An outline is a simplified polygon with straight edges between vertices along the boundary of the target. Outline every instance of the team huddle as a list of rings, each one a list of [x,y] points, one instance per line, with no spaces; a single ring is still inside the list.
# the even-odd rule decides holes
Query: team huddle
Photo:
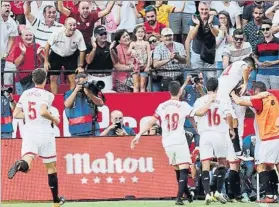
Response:
[[[193,169],[193,162],[185,135],[184,124],[186,118],[194,119],[200,136],[199,152],[202,163],[202,182],[205,194],[205,204],[210,204],[215,198],[222,203],[229,201],[222,192],[227,170],[227,161],[230,165],[228,195],[229,199],[237,199],[241,197],[240,187],[239,164],[240,160],[236,153],[242,150],[239,141],[242,136],[240,132],[243,127],[243,121],[239,121],[237,129],[234,125],[234,120],[240,116],[236,109],[240,106],[251,107],[255,114],[255,129],[257,137],[255,159],[261,183],[266,195],[262,202],[269,203],[274,202],[277,191],[276,187],[278,179],[274,166],[279,170],[279,104],[275,96],[267,92],[265,85],[261,82],[256,82],[253,88],[254,96],[243,96],[246,91],[250,72],[256,68],[253,58],[248,57],[241,61],[236,62],[225,69],[219,80],[210,77],[206,82],[207,94],[196,100],[192,108],[188,103],[180,101],[183,87],[177,82],[173,81],[169,83],[170,100],[159,105],[154,115],[147,125],[141,129],[131,143],[131,148],[135,147],[142,135],[151,128],[157,121],[161,119],[162,133],[162,143],[168,157],[170,165],[174,165],[178,186],[176,205],[184,205],[182,198],[186,195],[190,203],[193,199],[187,184],[189,169]],[[47,169],[49,186],[53,197],[54,207],[61,206],[66,200],[58,195],[58,181],[56,169],[56,149],[53,125],[59,125],[59,116],[51,113],[50,109],[55,96],[44,89],[47,75],[43,69],[37,69],[31,74],[36,87],[25,91],[20,98],[13,114],[14,118],[25,119],[25,126],[22,135],[22,158],[14,163],[8,173],[8,178],[12,179],[18,171],[27,173],[31,168],[31,163],[37,154],[41,157]],[[209,171],[212,158],[217,158],[218,167],[215,171],[215,189],[211,189]],[[239,93],[234,91],[239,88]]]
[[[170,100],[159,105],[154,115],[147,125],[140,131],[132,141],[131,148],[134,148],[143,134],[151,128],[153,124],[160,120],[162,128],[162,143],[169,160],[169,164],[173,165],[175,169],[178,186],[176,205],[184,205],[182,198],[186,195],[189,202],[193,201],[192,195],[189,192],[187,185],[188,174],[192,161],[187,141],[185,137],[184,122],[186,118],[194,118],[197,125],[197,132],[200,136],[199,152],[202,165],[202,170],[201,177],[205,195],[205,204],[209,205],[212,201],[217,200],[223,204],[230,200],[237,200],[241,198],[240,175],[239,175],[241,148],[241,142],[244,124],[244,116],[238,119],[239,113],[244,108],[249,107],[255,112],[255,129],[257,137],[255,159],[257,170],[259,174],[260,182],[265,193],[264,199],[258,202],[271,203],[276,200],[278,178],[274,166],[279,170],[279,106],[277,98],[272,94],[267,92],[265,84],[261,82],[254,82],[253,89],[254,94],[251,96],[243,96],[246,92],[250,72],[255,69],[255,63],[253,57],[248,57],[240,61],[235,62],[223,71],[219,79],[213,78],[209,78],[206,83],[207,94],[196,100],[193,107],[180,100],[182,94],[180,84],[174,81],[169,84]],[[215,170],[212,182],[216,183],[214,190],[210,185],[210,163],[213,158],[217,158],[218,168]],[[228,196],[224,195],[222,192],[227,171],[227,162],[229,162],[228,189]],[[238,121],[238,127],[235,127],[235,120],[239,120]]]

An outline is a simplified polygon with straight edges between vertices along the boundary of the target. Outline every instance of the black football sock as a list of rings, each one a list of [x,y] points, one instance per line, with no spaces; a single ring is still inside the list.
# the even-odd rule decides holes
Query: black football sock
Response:
[[[48,174],[48,179],[49,187],[50,187],[53,198],[53,202],[55,203],[59,203],[60,201],[59,197],[58,196],[58,182],[57,173],[52,173],[54,174]]]
[[[29,166],[27,162],[24,160],[20,160],[20,165],[18,171],[25,172],[27,172],[29,170]]]
[[[235,187],[235,196],[236,198],[240,198],[241,196],[241,183],[240,174],[238,171],[237,173]]]
[[[235,197],[234,195],[236,191],[236,184],[237,180],[238,172],[234,171],[235,170],[230,170],[228,180],[228,195],[230,199],[236,198]]]
[[[217,168],[214,172],[211,183],[210,182],[210,186],[211,192],[215,192],[217,189],[217,175],[218,171]]]
[[[180,170],[175,170],[176,175],[176,179],[178,183],[179,182],[180,174]]]
[[[270,184],[269,173],[268,171],[262,171],[264,172],[260,172],[259,175],[260,182],[265,192],[266,196],[274,195],[273,194]]]
[[[209,171],[202,171],[202,182],[204,190],[206,195],[209,194],[210,194],[210,180]]]
[[[180,175],[178,185],[178,192],[177,196],[178,198],[182,198],[184,194],[185,190],[185,186],[187,186],[188,176],[188,174],[189,170],[187,169],[181,169],[183,170],[178,170],[180,171]]]
[[[272,192],[273,190],[273,195],[277,195],[278,193],[278,176],[275,169],[274,169],[270,171],[269,172],[269,176]]]
[[[217,170],[217,190],[220,194],[222,191],[222,189],[224,185],[225,176],[227,171],[225,167],[219,167]]]
[[[238,128],[234,128],[235,134],[236,135],[234,139],[232,140],[233,146],[235,152],[241,152],[240,141],[239,139]]]

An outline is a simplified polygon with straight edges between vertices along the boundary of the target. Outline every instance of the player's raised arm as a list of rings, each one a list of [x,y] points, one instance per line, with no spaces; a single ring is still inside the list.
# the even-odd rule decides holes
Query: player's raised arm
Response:
[[[200,108],[195,111],[195,116],[203,116],[207,113],[209,108],[210,108],[211,103],[216,99],[216,94],[210,94],[209,97],[208,101],[204,106]]]
[[[146,125],[142,126],[144,127],[140,129],[140,131],[135,137],[132,141],[131,144],[131,149],[134,149],[136,144],[138,144],[140,137],[146,132],[151,129],[154,124],[156,124],[157,120],[158,119],[154,116],[153,116]]]
[[[60,121],[59,118],[52,115],[51,114],[48,110],[48,106],[46,104],[42,104],[41,106],[40,113],[41,116],[51,121],[56,125],[58,125]]]

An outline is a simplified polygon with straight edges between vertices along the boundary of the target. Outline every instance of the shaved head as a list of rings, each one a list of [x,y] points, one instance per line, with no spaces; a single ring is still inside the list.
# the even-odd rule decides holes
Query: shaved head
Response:
[[[76,23],[76,20],[74,18],[70,17],[66,19],[65,22],[65,27],[67,24],[71,24]]]

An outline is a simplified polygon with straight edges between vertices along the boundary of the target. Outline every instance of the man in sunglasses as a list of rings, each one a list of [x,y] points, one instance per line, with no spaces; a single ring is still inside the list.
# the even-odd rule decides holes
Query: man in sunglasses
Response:
[[[101,133],[100,136],[134,136],[136,135],[133,129],[129,127],[124,125],[123,113],[122,112],[118,110],[115,110],[111,112],[111,122],[112,124]]]
[[[262,24],[261,29],[260,29],[264,36],[264,40],[258,44],[257,44],[255,53],[256,59],[255,57],[256,62],[259,67],[257,77],[256,76],[257,81],[261,81],[262,82],[266,85],[267,89],[267,90],[272,89],[279,89],[279,69],[278,71],[279,63],[278,57],[279,55],[279,39],[273,36],[271,28],[272,24],[271,20],[267,19],[268,20],[263,20]]]
[[[245,41],[244,40],[244,34],[242,29],[235,29],[233,33],[233,44],[230,44],[225,47],[222,55],[223,63],[223,68],[227,68],[228,66],[234,62],[242,60],[252,54],[252,48],[250,43]]]
[[[92,36],[91,41],[91,47],[87,48],[86,62],[88,65],[87,67],[88,73],[93,76],[89,76],[92,80],[99,81],[104,81],[105,85],[105,88],[101,91],[106,92],[113,90],[112,89],[112,78],[111,71],[113,67],[113,65],[110,53],[110,45],[111,45],[107,40],[107,33],[106,28],[102,25],[98,25],[94,30],[94,36]],[[100,70],[95,72],[94,71],[94,70]]]

